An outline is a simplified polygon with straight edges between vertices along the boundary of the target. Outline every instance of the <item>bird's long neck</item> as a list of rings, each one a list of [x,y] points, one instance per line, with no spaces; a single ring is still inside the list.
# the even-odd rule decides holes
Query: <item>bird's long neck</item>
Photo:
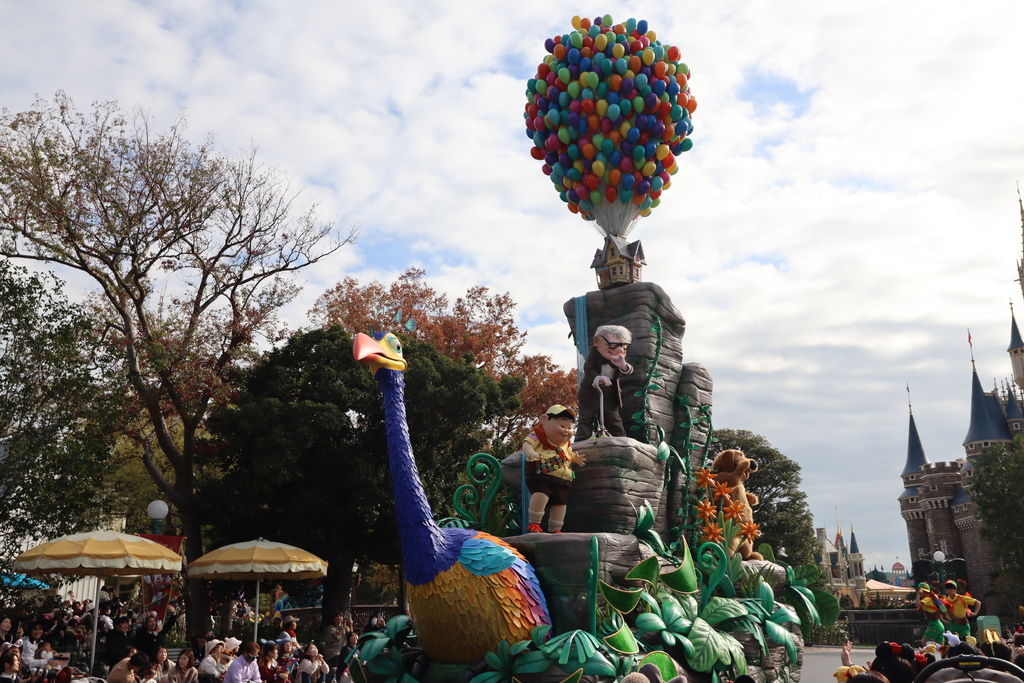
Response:
[[[422,571],[432,576],[438,568],[438,561],[445,552],[442,532],[435,522],[418,473],[418,469],[413,455],[407,424],[404,391],[405,383],[401,372],[381,368],[376,374],[382,391],[389,464],[406,575],[411,583],[417,583],[414,577]]]

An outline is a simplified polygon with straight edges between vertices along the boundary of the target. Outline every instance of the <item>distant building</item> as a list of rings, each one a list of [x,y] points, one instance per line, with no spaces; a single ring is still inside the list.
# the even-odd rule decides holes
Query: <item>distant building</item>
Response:
[[[860,552],[853,527],[851,526],[849,547],[847,545],[838,523],[835,541],[829,540],[825,528],[816,528],[816,535],[819,551],[816,558],[821,576],[825,578],[824,589],[836,596],[844,607],[860,607],[866,604],[866,577],[864,571],[864,558]]]
[[[1010,337],[1008,350],[1012,380],[997,384],[987,393],[983,388],[972,359],[970,422],[963,446],[966,456],[951,462],[931,463],[925,454],[913,415],[910,409],[907,459],[901,475],[905,488],[899,499],[901,514],[906,524],[912,563],[930,559],[936,550],[941,550],[947,558],[962,558],[966,560],[966,578],[970,592],[979,597],[989,595],[994,585],[994,574],[998,568],[980,534],[981,525],[970,497],[970,484],[975,471],[975,457],[988,445],[1010,445],[1013,437],[1024,432],[1024,414],[1021,409],[1021,393],[1024,389],[1024,344],[1011,306]],[[1024,262],[1017,262],[1018,274],[1024,292]],[[1024,203],[1020,202],[1023,237],[1024,239]]]

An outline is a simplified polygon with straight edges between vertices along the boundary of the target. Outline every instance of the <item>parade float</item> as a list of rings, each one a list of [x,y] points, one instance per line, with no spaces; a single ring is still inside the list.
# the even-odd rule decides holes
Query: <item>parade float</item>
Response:
[[[581,358],[587,356],[597,329],[615,325],[629,336],[628,373],[616,378],[624,435],[601,436],[574,443],[571,448],[587,462],[575,476],[560,533],[528,533],[527,460],[519,452],[502,462],[482,453],[467,461],[468,481],[454,496],[459,517],[435,522],[421,487],[405,424],[401,343],[395,335],[360,336],[355,353],[377,376],[384,398],[390,462],[412,617],[396,617],[384,631],[364,635],[352,678],[400,683],[447,681],[478,683],[581,680],[669,681],[676,678],[718,682],[749,674],[755,681],[798,680],[802,659],[802,638],[814,624],[830,624],[839,614],[835,597],[811,587],[819,575],[816,566],[790,567],[776,562],[771,548],[756,541],[759,532],[750,512],[757,499],[742,489],[754,465],[739,452],[714,449],[711,376],[703,365],[683,360],[685,320],[662,287],[641,279],[645,258],[641,242],[627,239],[639,220],[657,208],[678,169],[678,157],[690,149],[696,103],[690,89],[690,72],[677,46],[662,43],[642,19],[616,23],[608,17],[573,18],[573,31],[546,40],[546,55],[526,87],[525,125],[532,152],[568,210],[597,226],[604,240],[593,257],[598,289],[568,300],[563,309]],[[580,403],[593,387],[580,385]],[[404,648],[416,635],[416,649]]]

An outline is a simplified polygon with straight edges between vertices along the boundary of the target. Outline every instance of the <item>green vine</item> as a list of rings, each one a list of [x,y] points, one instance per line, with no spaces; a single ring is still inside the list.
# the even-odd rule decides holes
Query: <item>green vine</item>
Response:
[[[511,532],[515,533],[518,527],[510,528],[516,520],[514,500],[510,490],[503,482],[500,462],[488,453],[477,453],[467,460],[466,471],[470,482],[457,487],[453,495],[453,505],[456,515],[439,521],[440,526],[471,528],[502,537]]]

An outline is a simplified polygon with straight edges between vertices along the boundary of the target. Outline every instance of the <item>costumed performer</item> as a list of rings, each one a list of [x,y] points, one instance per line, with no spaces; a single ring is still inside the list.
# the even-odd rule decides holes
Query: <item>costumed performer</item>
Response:
[[[562,405],[553,405],[544,414],[523,443],[522,448],[525,460],[526,483],[531,493],[527,532],[543,532],[541,524],[546,508],[551,504],[547,530],[552,533],[560,533],[564,522],[570,487],[575,477],[572,464],[585,465],[584,457],[572,451],[571,444],[576,415],[573,410]]]
[[[619,379],[621,375],[630,375],[634,368],[624,359],[632,340],[631,332],[626,327],[615,325],[603,325],[596,329],[593,339],[593,344],[584,363],[584,376],[578,392],[579,422],[575,440],[580,441],[587,439],[594,433],[594,420],[600,417],[609,436],[626,436],[625,429],[619,412],[623,403]],[[603,413],[599,416],[603,396]]]

